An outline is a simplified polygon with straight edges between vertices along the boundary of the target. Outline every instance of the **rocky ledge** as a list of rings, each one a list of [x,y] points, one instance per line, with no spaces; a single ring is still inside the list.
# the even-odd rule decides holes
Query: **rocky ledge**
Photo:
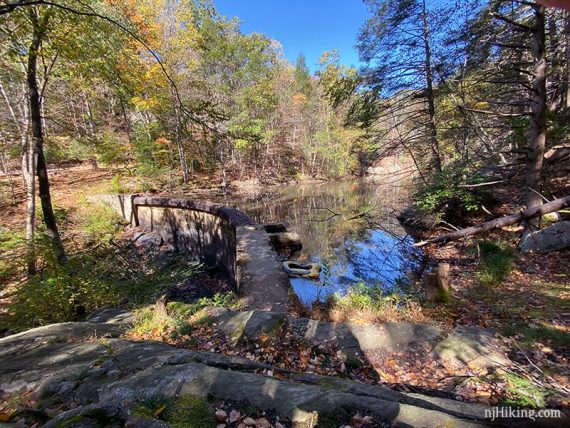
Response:
[[[253,406],[279,416],[285,425],[303,427],[321,426],[324,420],[349,421],[354,414],[365,414],[375,421],[371,426],[400,426],[404,427],[437,426],[469,427],[474,426],[511,426],[513,421],[491,422],[484,416],[488,407],[446,399],[394,391],[379,385],[362,384],[348,380],[304,373],[291,373],[287,380],[276,378],[263,364],[240,357],[176,348],[162,343],[129,341],[120,338],[131,319],[118,311],[100,315],[90,322],[55,324],[0,339],[0,388],[4,399],[27,393],[37,404],[36,412],[44,417],[43,423],[48,427],[73,426],[166,426],[164,422],[152,418],[142,419],[132,411],[141,400],[158,395],[170,397],[195,396],[236,402],[245,400]],[[221,315],[227,326],[238,315],[240,321],[255,319],[255,313],[243,315],[228,313]],[[547,421],[531,421],[517,420],[517,426],[549,426]],[[54,414],[46,411],[54,402],[63,410]],[[244,332],[252,334],[255,325],[245,322]],[[312,329],[326,335],[328,326]],[[560,426],[561,420],[552,420],[555,426]],[[335,334],[341,331],[336,325]]]

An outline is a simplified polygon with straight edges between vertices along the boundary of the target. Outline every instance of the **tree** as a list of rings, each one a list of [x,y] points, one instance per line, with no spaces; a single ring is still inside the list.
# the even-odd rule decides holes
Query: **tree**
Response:
[[[361,58],[367,65],[365,72],[365,84],[372,88],[385,100],[384,110],[395,116],[395,124],[404,121],[416,123],[413,130],[407,130],[408,137],[399,142],[416,146],[426,139],[431,153],[430,165],[433,171],[440,172],[442,167],[442,159],[437,129],[436,100],[437,70],[442,68],[443,59],[434,49],[440,38],[447,17],[446,13],[423,0],[365,0],[372,16],[367,21],[360,32],[357,45]]]
[[[530,28],[531,36],[532,72],[531,84],[532,88],[531,95],[531,122],[528,139],[528,148],[525,183],[527,188],[526,203],[527,208],[532,208],[541,205],[543,201],[541,196],[543,181],[542,174],[546,144],[546,103],[547,99],[546,86],[547,64],[545,54],[545,7],[538,4],[532,4],[533,22]],[[528,223],[536,225],[538,223],[534,220]],[[527,232],[532,230],[527,226]]]
[[[41,103],[42,103],[40,90],[37,79],[38,72],[37,67],[39,52],[43,41],[47,34],[51,10],[41,11],[37,9],[28,9],[29,15],[32,26],[32,40],[27,54],[28,58],[26,76],[28,90],[32,147],[30,158],[36,159],[36,173],[38,181],[38,190],[46,231],[52,243],[56,257],[61,262],[66,262],[67,258],[59,232],[52,204],[49,180],[44,150],[44,132],[42,126]]]
[[[543,204],[542,188],[544,180],[543,170],[547,128],[546,116],[548,103],[546,82],[549,77],[546,58],[547,50],[545,7],[538,3],[521,0],[493,0],[471,24],[470,33],[475,36],[472,44],[474,51],[480,50],[483,45],[485,59],[473,67],[473,74],[477,74],[480,84],[489,86],[486,94],[478,99],[478,107],[459,106],[469,112],[494,118],[494,122],[488,125],[496,129],[500,127],[507,129],[507,138],[498,139],[496,135],[494,139],[499,142],[498,150],[519,154],[524,152],[525,176],[524,182],[527,209]],[[534,218],[528,222],[527,232],[538,224],[539,218]],[[527,133],[526,144],[522,144],[524,132]],[[506,142],[512,142],[511,147],[504,147]],[[554,82],[553,89],[560,84]]]
[[[299,53],[297,60],[295,64],[295,75],[296,89],[298,92],[303,94],[307,97],[309,97],[311,92],[311,79],[310,72],[306,64],[306,59],[304,53]]]

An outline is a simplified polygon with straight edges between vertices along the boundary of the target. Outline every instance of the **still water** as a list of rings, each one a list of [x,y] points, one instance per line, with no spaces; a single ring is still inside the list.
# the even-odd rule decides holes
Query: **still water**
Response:
[[[408,236],[395,217],[396,212],[409,202],[409,189],[403,186],[381,185],[363,181],[341,181],[316,184],[279,187],[271,192],[252,196],[228,196],[223,202],[246,212],[258,223],[287,222],[290,230],[299,233],[303,247],[298,259],[317,262],[323,267],[318,281],[291,277],[292,285],[303,304],[309,307],[316,301],[323,301],[332,293],[344,294],[352,287],[358,284],[379,287],[387,292],[405,289],[410,273],[418,268],[422,255],[421,251],[413,247],[414,240]]]

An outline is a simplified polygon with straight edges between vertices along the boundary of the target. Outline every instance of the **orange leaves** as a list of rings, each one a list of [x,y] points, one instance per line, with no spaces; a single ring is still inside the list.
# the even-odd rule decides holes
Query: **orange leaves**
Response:
[[[116,10],[120,11],[123,16],[130,23],[138,37],[151,45],[159,40],[158,26],[150,19],[149,12],[153,9],[145,8],[142,2],[135,0],[106,0],[109,5]]]
[[[293,104],[298,106],[302,106],[306,104],[308,100],[306,95],[305,95],[301,93],[298,93],[293,96]]]
[[[154,144],[161,146],[167,146],[167,147],[172,145],[172,141],[166,138],[162,137],[158,138],[154,141]]]
[[[15,412],[17,410],[13,409],[1,409],[0,412],[0,422],[7,423]]]

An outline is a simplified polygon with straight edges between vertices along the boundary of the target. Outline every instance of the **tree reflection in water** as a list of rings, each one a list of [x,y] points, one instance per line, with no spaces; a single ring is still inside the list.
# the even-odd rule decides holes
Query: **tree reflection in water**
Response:
[[[422,253],[413,247],[414,242],[405,232],[395,217],[395,212],[409,202],[409,187],[402,185],[381,185],[360,181],[342,181],[298,186],[289,186],[278,188],[272,193],[261,194],[254,197],[230,196],[223,202],[247,212],[257,223],[288,222],[291,229],[297,231],[304,246],[300,258],[320,263],[323,269],[319,281],[292,278],[291,283],[303,303],[310,307],[313,302],[326,299],[331,293],[345,294],[352,286],[358,283],[379,287],[387,292],[404,289],[410,273],[418,268]]]

